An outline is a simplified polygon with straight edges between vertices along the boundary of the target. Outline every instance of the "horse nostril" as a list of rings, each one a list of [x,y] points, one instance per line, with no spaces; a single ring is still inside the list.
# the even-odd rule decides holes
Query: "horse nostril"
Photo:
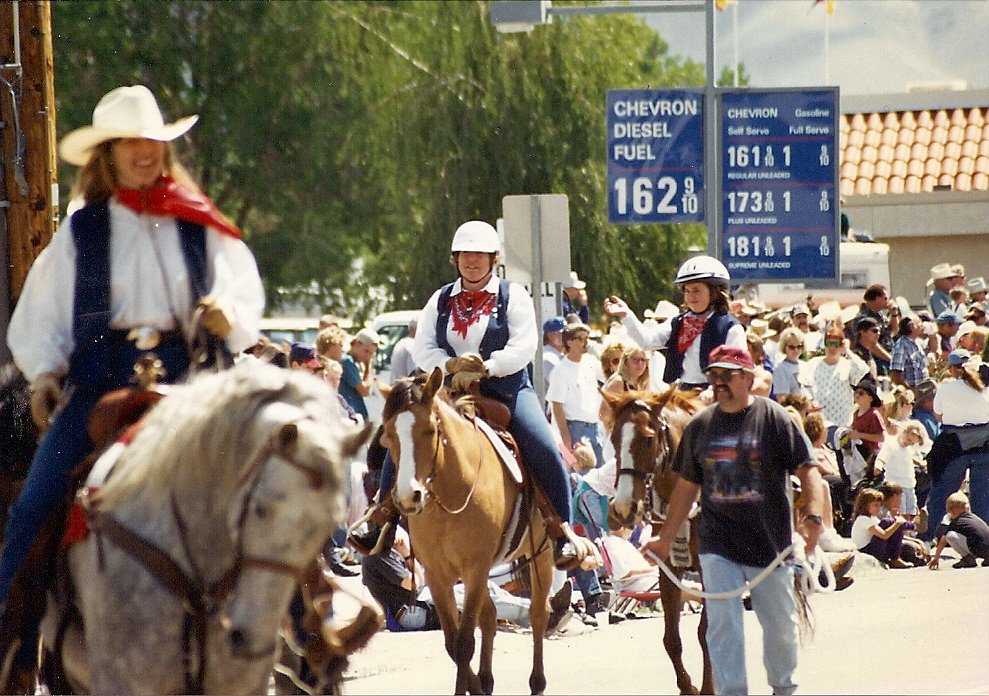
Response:
[[[230,631],[229,635],[229,639],[232,647],[235,652],[243,649],[246,647],[247,641],[246,635],[242,629],[237,628]]]
[[[417,505],[421,502],[422,498],[422,492],[416,489],[413,493],[413,502],[416,506]]]

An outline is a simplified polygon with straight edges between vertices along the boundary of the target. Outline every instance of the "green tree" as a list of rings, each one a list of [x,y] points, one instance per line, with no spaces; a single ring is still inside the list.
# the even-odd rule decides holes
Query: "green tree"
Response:
[[[103,93],[120,84],[142,82],[154,90],[168,116],[199,113],[202,121],[179,146],[184,159],[219,205],[243,227],[261,268],[271,303],[304,298],[315,310],[368,315],[386,303],[394,307],[419,307],[436,287],[453,276],[446,259],[453,230],[466,219],[496,220],[505,194],[564,192],[570,199],[573,267],[587,280],[595,308],[605,294],[619,293],[640,310],[671,294],[670,278],[689,247],[705,241],[703,226],[611,226],[606,218],[604,93],[611,88],[701,85],[703,66],[670,55],[662,37],[630,15],[560,19],[527,35],[499,36],[489,24],[487,1],[441,2],[140,2],[124,0],[115,3],[82,1],[53,4],[60,133],[89,121],[92,107]]]

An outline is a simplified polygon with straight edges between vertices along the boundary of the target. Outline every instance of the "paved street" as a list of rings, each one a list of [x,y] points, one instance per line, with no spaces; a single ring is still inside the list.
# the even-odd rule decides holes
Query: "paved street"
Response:
[[[856,582],[843,592],[811,598],[816,626],[814,634],[801,649],[798,679],[801,694],[989,694],[989,568],[955,570],[942,560],[942,569],[885,570],[865,567],[851,570]],[[655,616],[590,630],[574,619],[563,634],[546,641],[547,694],[663,694],[676,692],[674,676],[662,647],[662,616]],[[441,632],[378,634],[366,650],[353,657],[344,690],[349,694],[410,694],[453,693],[455,672],[443,649]],[[526,631],[500,630],[495,641],[495,693],[526,693],[532,641]],[[751,694],[770,694],[761,662],[761,633],[753,612],[746,613],[748,675]],[[699,615],[685,614],[681,621],[686,663],[693,676],[700,672],[700,651],[695,639]]]

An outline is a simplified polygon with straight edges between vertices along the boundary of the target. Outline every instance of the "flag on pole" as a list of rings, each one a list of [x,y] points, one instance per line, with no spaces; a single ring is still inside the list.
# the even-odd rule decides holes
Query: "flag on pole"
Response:
[[[732,4],[738,0],[715,0],[715,6],[718,11],[724,11],[728,5]]]
[[[823,3],[825,7],[826,12],[829,16],[834,14],[836,0],[814,0],[814,7]],[[724,0],[716,0],[719,4]]]

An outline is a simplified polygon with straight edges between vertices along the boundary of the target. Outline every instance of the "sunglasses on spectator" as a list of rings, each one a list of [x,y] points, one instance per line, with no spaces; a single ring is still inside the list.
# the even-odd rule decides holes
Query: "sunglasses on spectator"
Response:
[[[838,339],[826,339],[823,344],[827,347],[840,347],[843,343],[843,341]]]
[[[803,349],[803,346],[798,344],[792,344],[784,346],[784,350],[797,349]]]
[[[715,368],[707,371],[707,379],[710,384],[727,383],[735,376],[742,374],[743,370],[739,369],[719,369]]]

